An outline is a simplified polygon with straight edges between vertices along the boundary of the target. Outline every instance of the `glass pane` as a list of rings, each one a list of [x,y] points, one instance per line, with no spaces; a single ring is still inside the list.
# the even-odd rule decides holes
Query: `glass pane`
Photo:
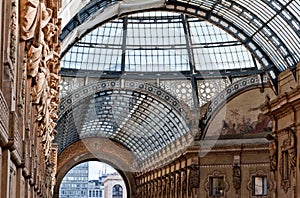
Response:
[[[215,177],[211,178],[211,195],[223,195],[224,193],[224,177]]]
[[[257,177],[254,177],[254,195],[266,195],[267,193],[267,186],[266,177],[262,177],[261,176]]]
[[[261,177],[255,177],[255,195],[259,195],[263,194],[263,178]]]

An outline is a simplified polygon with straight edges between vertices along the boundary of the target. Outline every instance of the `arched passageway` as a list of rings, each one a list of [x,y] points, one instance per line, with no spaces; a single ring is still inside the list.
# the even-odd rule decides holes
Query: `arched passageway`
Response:
[[[134,160],[134,156],[123,146],[117,143],[105,138],[86,138],[88,139],[81,140],[74,143],[68,147],[60,154],[58,158],[57,177],[57,184],[54,189],[55,195],[54,197],[58,197],[59,193],[59,187],[65,174],[73,167],[76,165],[86,161],[95,160],[104,162],[110,165],[117,170],[124,180],[127,190],[127,197],[136,197],[136,184],[134,179],[132,163]]]

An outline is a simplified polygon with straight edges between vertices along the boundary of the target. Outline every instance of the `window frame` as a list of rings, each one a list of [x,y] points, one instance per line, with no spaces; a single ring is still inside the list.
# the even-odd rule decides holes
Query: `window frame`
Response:
[[[209,195],[213,197],[217,197],[224,196],[225,192],[225,177],[223,176],[210,176],[209,179]],[[214,188],[214,181],[215,179],[219,180],[217,181],[218,185],[221,180],[222,181],[222,185],[219,185],[216,187],[220,187],[222,188],[217,190],[215,186]],[[221,191],[222,191],[221,193],[217,193]]]
[[[268,194],[268,189],[267,176],[265,175],[255,175],[253,176],[252,177],[252,195],[255,196],[267,196]],[[262,192],[260,193],[256,193],[256,185],[257,187],[256,182],[257,184],[256,179],[257,178],[261,178],[262,180],[261,186],[262,190]]]

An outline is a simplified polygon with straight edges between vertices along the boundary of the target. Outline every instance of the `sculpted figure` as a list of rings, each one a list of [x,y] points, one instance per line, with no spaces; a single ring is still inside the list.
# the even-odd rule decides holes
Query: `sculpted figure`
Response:
[[[182,197],[185,198],[187,197],[186,193],[187,189],[186,190],[187,186],[187,178],[186,171],[183,171],[182,180]]]
[[[290,145],[288,149],[289,149],[289,154],[290,164],[291,168],[296,167],[297,160],[295,159],[297,159],[296,152],[296,137],[294,131],[290,129],[289,132]]]
[[[45,4],[40,2],[39,0],[27,0],[23,5],[21,9],[21,39],[26,40],[33,39],[35,36],[38,40],[41,39],[36,36],[41,32],[41,28],[44,28],[50,20],[52,16],[52,10],[48,8],[46,8]]]
[[[233,167],[233,185],[235,189],[240,189],[241,183],[241,170],[240,166],[239,166],[235,164]]]
[[[27,74],[32,77],[35,77],[37,75],[40,63],[42,59],[42,51],[43,49],[41,45],[40,45],[36,47],[33,45],[31,45],[28,52],[27,53],[28,60],[27,67]]]
[[[198,166],[194,164],[190,167],[189,178],[189,186],[188,190],[189,196],[192,195],[192,197],[198,197],[198,191],[197,193],[200,183],[200,179],[199,166]]]
[[[166,197],[166,184],[165,179],[162,179],[162,197]]]
[[[172,198],[175,194],[174,195],[175,190],[174,192],[175,188],[174,175],[171,175],[170,182],[170,190],[171,196]]]
[[[176,181],[176,190],[178,198],[181,198],[181,185],[180,174],[178,174]]]
[[[162,194],[161,180],[159,178],[157,185],[158,186],[157,193],[157,197],[160,198],[161,198]]]
[[[270,155],[269,153],[270,165],[271,171],[276,171],[277,169],[277,141],[271,134],[268,134],[266,137],[266,139],[270,141],[269,145],[269,149]]]
[[[168,175],[166,178],[166,197],[169,197],[170,195],[170,179]]]

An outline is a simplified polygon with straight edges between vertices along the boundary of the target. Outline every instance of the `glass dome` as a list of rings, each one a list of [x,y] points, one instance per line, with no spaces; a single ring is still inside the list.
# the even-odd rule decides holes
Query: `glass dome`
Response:
[[[231,75],[234,70],[238,76],[246,72],[253,71],[257,72],[261,71],[260,65],[255,60],[249,51],[236,39],[221,29],[201,19],[188,16],[188,15],[169,12],[157,12],[159,11],[133,14],[113,20],[101,26],[94,29],[77,42],[64,56],[62,60],[62,66],[63,70],[67,69],[113,72],[114,74],[135,73],[160,73],[181,72],[193,75],[197,74],[206,76],[215,73],[225,75]]]

